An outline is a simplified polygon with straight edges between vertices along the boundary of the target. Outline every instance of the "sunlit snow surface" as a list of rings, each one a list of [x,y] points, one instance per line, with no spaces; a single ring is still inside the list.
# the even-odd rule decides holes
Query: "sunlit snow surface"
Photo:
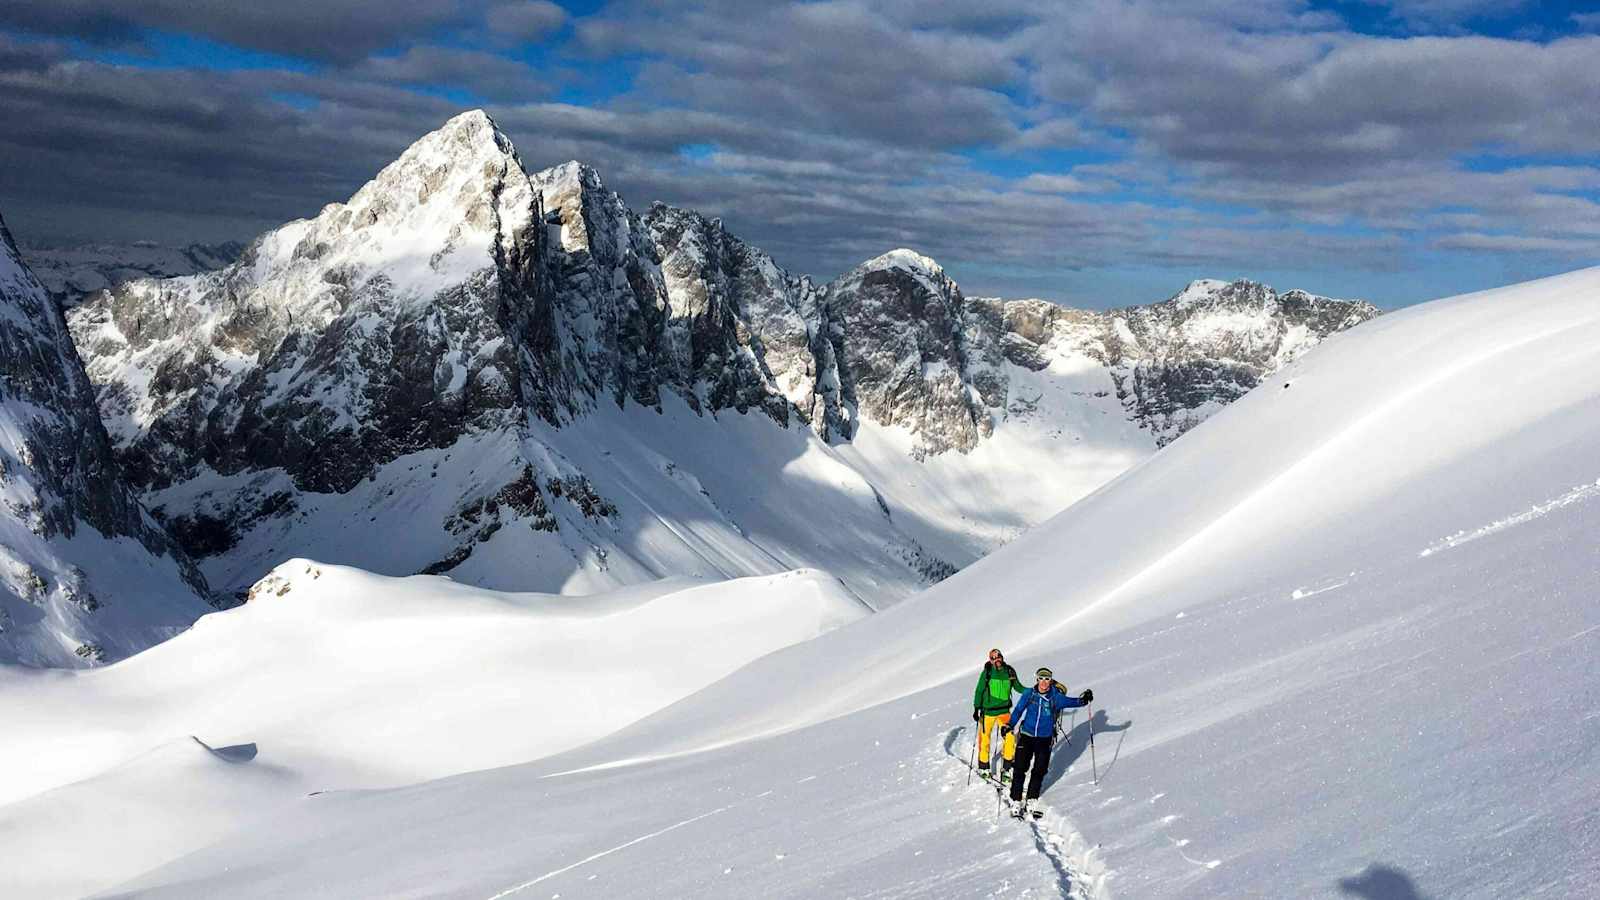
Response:
[[[315,791],[398,786],[454,773],[515,763],[586,743],[671,702],[770,650],[817,635],[868,613],[834,578],[813,570],[718,582],[679,578],[588,597],[496,593],[428,575],[399,579],[293,559],[274,570],[244,607],[204,617],[188,632],[122,663],[86,672],[0,669],[0,719],[7,727],[0,749],[0,836],[13,863],[0,868],[0,896],[77,896],[128,877]]]
[[[387,790],[325,793],[283,804],[112,892],[153,897],[1042,897],[1573,897],[1591,895],[1600,870],[1600,606],[1600,496],[1550,503],[1600,478],[1600,269],[1403,310],[1336,337],[1165,450],[1013,543],[915,598],[764,658],[615,735],[544,760]],[[1047,663],[1074,689],[1096,688],[1095,752],[1080,714],[1045,797],[1052,811],[1038,824],[997,818],[994,792],[965,783],[971,685],[986,649],[999,644],[1022,672]],[[1444,535],[1481,533],[1475,539],[1420,557]],[[374,699],[372,687],[331,683],[323,689]],[[484,672],[483,690],[505,689],[495,671]],[[9,819],[0,838],[25,827]]]

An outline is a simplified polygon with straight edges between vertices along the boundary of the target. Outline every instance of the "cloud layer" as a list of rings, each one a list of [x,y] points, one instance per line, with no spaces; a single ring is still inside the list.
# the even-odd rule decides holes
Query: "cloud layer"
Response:
[[[400,5],[355,0],[238,4],[16,0],[0,13],[0,199],[17,230],[54,238],[239,238],[345,197],[407,144],[468,104],[488,107],[533,167],[583,158],[637,206],[659,198],[717,214],[791,268],[825,277],[892,246],[910,245],[938,257],[975,293],[1033,293],[1097,305],[1148,300],[1151,286],[1200,275],[1282,274],[1315,289],[1397,303],[1459,289],[1600,260],[1600,36],[1582,16],[1545,24],[1504,5],[1462,0],[1367,3],[1364,23],[1301,0],[1081,0],[1072,4],[916,2],[614,2],[581,17],[545,0]]]

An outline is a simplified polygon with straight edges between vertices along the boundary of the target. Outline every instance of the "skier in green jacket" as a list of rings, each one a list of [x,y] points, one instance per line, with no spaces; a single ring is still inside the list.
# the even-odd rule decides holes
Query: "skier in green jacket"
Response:
[[[979,725],[977,763],[979,774],[987,779],[990,775],[991,755],[990,739],[992,731],[998,727],[1010,723],[1013,691],[1020,695],[1026,688],[1020,682],[1015,671],[1005,660],[999,649],[991,649],[975,688],[973,721]],[[1000,778],[1004,781],[1010,778],[1016,743],[1015,733],[1005,734],[1001,747],[1002,767]]]

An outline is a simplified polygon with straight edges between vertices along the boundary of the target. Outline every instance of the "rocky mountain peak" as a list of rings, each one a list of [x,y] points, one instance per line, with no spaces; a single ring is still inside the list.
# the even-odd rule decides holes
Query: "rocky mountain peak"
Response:
[[[544,377],[504,337],[505,328],[538,330],[543,234],[536,226],[541,203],[510,142],[480,110],[459,115],[419,140],[344,203],[329,204],[316,218],[292,222],[260,237],[236,263],[216,273],[164,281],[140,280],[90,299],[72,313],[73,332],[99,385],[137,379],[146,387],[135,394],[113,387],[100,396],[103,416],[140,486],[164,486],[206,469],[224,474],[280,466],[304,489],[344,491],[377,466],[405,452],[451,443],[465,428],[510,418],[522,379]]]
[[[861,264],[826,286],[826,304],[841,358],[844,393],[864,415],[881,424],[903,426],[916,435],[913,452],[919,457],[952,449],[969,450],[994,429],[993,410],[1005,408],[1006,384],[1000,373],[1003,308],[998,302],[966,300],[957,285],[934,260],[912,250],[897,249]]]
[[[404,170],[415,167],[431,169],[443,164],[465,167],[472,167],[486,160],[499,161],[517,156],[511,140],[499,128],[492,118],[481,109],[464,112],[448,120],[437,129],[414,142],[397,160],[384,170],[397,169]]]
[[[897,248],[860,264],[859,269],[885,269],[898,268],[922,272],[934,276],[944,276],[944,270],[934,259],[909,248]]]
[[[512,144],[487,115],[477,110],[456,116],[439,129],[417,141],[344,204],[330,205],[313,221],[308,237],[322,245],[349,236],[368,259],[375,256],[387,264],[409,264],[404,281],[438,281],[423,276],[422,265],[451,279],[467,268],[481,268],[490,234],[510,234],[530,222],[533,192]]]
[[[1184,288],[1166,301],[1180,308],[1185,308],[1213,300],[1225,289],[1229,286],[1230,282],[1214,279],[1195,279],[1187,284]],[[1237,283],[1248,283],[1241,280]]]
[[[616,255],[627,240],[618,231],[626,231],[626,221],[631,215],[619,195],[606,188],[597,170],[587,164],[574,160],[534,173],[530,178],[541,192],[547,223],[560,227],[555,241],[567,253],[597,252],[603,255]]]

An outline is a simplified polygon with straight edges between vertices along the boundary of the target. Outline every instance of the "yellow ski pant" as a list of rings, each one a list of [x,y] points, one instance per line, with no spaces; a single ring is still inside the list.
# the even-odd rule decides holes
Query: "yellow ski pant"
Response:
[[[980,765],[989,763],[990,757],[990,735],[1001,725],[1010,723],[1010,712],[997,715],[983,715],[982,726],[979,734],[978,755]],[[1007,762],[1012,761],[1015,752],[1016,740],[1015,732],[1006,734],[1001,749],[1002,758]]]

